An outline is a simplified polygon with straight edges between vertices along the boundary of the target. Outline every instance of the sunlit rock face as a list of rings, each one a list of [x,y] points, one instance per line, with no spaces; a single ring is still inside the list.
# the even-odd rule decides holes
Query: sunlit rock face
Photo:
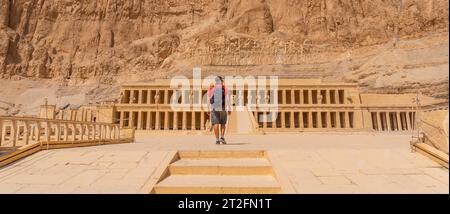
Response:
[[[101,1],[79,0],[0,0],[0,77],[4,79],[52,79],[55,84],[68,83],[78,84],[90,81],[111,84],[157,78],[167,78],[174,74],[190,74],[193,66],[201,65],[210,73],[270,74],[301,77],[310,77],[361,83],[363,89],[395,93],[412,92],[424,87],[424,93],[439,97],[448,97],[448,0],[432,0],[428,1],[412,0],[385,1],[381,0],[224,0],[156,0],[150,1],[128,0]]]

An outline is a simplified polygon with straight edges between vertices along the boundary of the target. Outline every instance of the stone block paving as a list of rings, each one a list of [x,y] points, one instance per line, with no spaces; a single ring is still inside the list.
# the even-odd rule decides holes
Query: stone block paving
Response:
[[[80,149],[71,149],[44,151],[19,161],[0,170],[0,193],[12,193],[43,194],[64,193],[62,194],[79,193],[99,193],[103,194],[124,193],[141,193],[141,189],[150,178],[158,165],[158,161],[162,159],[167,152],[155,151],[151,152],[135,151],[122,151],[118,150],[113,152],[89,151],[89,147]]]
[[[150,191],[155,178],[159,177],[158,170],[174,151],[183,150],[266,150],[284,193],[302,193],[320,194],[351,193],[388,194],[399,193],[403,194],[428,193],[449,194],[449,171],[419,153],[411,153],[409,146],[410,136],[397,134],[321,134],[287,133],[268,135],[237,135],[228,137],[229,145],[219,146],[214,145],[214,139],[210,136],[138,136],[137,142],[133,144],[115,145],[43,151],[0,169],[0,193],[40,193],[44,194],[61,193],[99,193],[103,194],[124,193],[146,193]]]

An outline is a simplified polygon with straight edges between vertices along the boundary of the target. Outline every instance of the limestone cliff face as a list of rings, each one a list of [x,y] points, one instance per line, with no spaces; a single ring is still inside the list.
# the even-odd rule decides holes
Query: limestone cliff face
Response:
[[[95,80],[105,83],[127,82],[132,74],[136,80],[168,76],[175,73],[189,73],[193,65],[202,65],[212,72],[240,71],[244,73],[270,73],[276,71],[284,75],[306,77],[340,78],[347,81],[359,81],[369,89],[389,88],[411,90],[428,85],[441,96],[448,95],[443,86],[448,84],[448,77],[440,71],[447,65],[448,50],[448,0],[248,0],[95,0],[0,0],[0,78],[37,78],[54,79],[58,82]],[[372,80],[401,72],[397,86],[387,87]],[[440,80],[426,79],[431,75],[425,74],[425,81],[417,77],[410,69],[425,68],[434,71]],[[401,62],[386,66],[383,59],[388,60],[393,53],[403,57]],[[416,55],[408,57],[401,55],[408,50],[419,51]],[[429,61],[423,60],[418,64],[414,58],[424,56],[431,56]],[[428,42],[419,39],[431,37]]]

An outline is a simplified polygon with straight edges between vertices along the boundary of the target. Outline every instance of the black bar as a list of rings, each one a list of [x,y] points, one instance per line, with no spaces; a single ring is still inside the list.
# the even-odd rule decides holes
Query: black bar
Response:
[[[319,212],[335,212],[339,211],[362,212],[381,212],[392,211],[403,213],[408,210],[427,213],[431,210],[448,210],[449,195],[1,195],[0,200],[4,206],[20,208],[22,211],[39,209],[54,210],[68,209],[71,211],[84,212],[88,209],[118,211],[127,213],[141,210],[150,210],[144,214],[151,210],[174,211],[226,212],[245,211],[259,211],[296,210],[301,211],[314,210],[314,213]],[[208,209],[204,202],[212,204]],[[190,207],[187,205],[195,205],[195,207]]]

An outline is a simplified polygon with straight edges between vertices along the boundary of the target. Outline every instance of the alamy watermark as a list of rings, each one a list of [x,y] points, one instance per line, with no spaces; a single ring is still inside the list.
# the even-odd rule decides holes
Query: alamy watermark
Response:
[[[224,96],[228,105],[227,111],[240,112],[246,111],[255,112],[264,112],[266,116],[260,115],[259,122],[269,122],[276,121],[279,112],[278,103],[278,76],[225,76],[220,78],[223,80],[223,84],[228,91]],[[212,91],[218,84],[222,85],[218,80],[218,76],[208,76],[204,78],[202,76],[201,68],[194,68],[192,80],[185,76],[176,76],[171,79],[170,87],[175,91],[170,99],[170,105],[173,111],[177,112],[190,111],[211,111],[211,105],[210,100],[213,96]],[[214,95],[216,101],[223,97]]]

